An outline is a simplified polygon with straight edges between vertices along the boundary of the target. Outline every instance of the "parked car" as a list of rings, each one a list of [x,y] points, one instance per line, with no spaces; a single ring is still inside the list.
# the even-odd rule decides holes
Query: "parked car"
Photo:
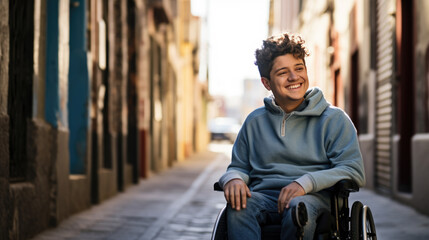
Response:
[[[209,121],[209,130],[211,134],[211,140],[227,140],[231,142],[232,143],[234,143],[239,131],[241,127],[237,119],[228,117],[218,117]]]

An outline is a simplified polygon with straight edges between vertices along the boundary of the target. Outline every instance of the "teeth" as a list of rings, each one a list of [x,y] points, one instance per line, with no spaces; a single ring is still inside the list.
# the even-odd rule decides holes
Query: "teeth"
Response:
[[[287,88],[291,89],[295,89],[301,86],[299,85],[301,84],[298,84],[290,86]]]

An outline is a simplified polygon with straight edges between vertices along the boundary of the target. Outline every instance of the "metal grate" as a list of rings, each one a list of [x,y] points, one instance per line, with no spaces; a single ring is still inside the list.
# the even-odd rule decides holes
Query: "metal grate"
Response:
[[[393,26],[391,17],[388,12],[388,8],[389,0],[378,0],[376,5],[377,39],[376,44],[377,66],[376,111],[376,161],[375,165],[376,179],[376,186],[380,189],[390,191],[391,189],[391,177],[392,173],[391,164],[392,128],[392,89],[392,80],[394,76],[394,67],[393,56],[394,52],[393,39]]]

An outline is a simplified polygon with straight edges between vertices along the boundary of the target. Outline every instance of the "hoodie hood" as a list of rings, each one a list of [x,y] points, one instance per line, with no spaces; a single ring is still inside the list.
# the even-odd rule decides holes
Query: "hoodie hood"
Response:
[[[306,116],[320,116],[324,111],[330,105],[325,99],[322,92],[317,86],[308,90],[307,91],[304,96],[304,100],[301,104],[297,109],[293,111],[295,115]],[[274,95],[264,98],[264,103],[267,110],[275,114],[283,114],[285,113],[283,109],[275,103]]]

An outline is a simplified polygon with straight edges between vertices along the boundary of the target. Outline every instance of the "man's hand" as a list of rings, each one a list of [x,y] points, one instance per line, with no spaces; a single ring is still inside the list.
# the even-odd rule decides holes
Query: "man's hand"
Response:
[[[291,200],[295,197],[305,195],[305,192],[301,185],[296,182],[292,182],[292,183],[282,188],[278,200],[278,211],[281,215],[282,214],[285,208],[289,208],[289,204]]]
[[[224,194],[226,201],[230,204],[232,208],[237,210],[238,211],[242,208],[246,208],[246,205],[247,197],[251,197],[250,189],[248,187],[243,180],[239,179],[233,179],[225,184],[224,189]]]

